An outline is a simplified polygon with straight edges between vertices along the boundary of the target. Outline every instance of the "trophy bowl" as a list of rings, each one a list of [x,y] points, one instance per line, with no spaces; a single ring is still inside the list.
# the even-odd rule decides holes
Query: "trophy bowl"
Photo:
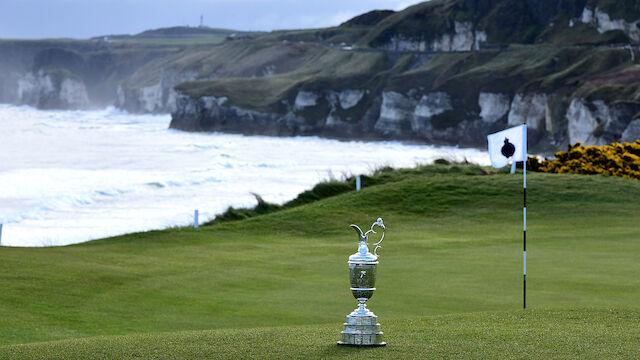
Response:
[[[375,289],[375,285],[377,262],[372,264],[362,263],[349,263],[351,289],[353,296],[357,299],[365,298],[367,300],[371,298]]]

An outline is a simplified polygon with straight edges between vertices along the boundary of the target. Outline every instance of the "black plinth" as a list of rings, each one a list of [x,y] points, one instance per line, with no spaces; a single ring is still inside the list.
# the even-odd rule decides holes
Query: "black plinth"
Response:
[[[355,347],[377,347],[386,346],[386,342],[377,343],[371,344],[356,344],[346,343],[338,340],[337,345]]]

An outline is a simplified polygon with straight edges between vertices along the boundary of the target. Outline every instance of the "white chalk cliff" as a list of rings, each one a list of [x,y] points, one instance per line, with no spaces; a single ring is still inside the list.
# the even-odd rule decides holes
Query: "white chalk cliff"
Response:
[[[508,94],[480,92],[478,99],[478,104],[481,110],[479,115],[481,120],[486,123],[491,123],[495,122],[507,114],[510,108],[510,99]]]
[[[431,127],[430,123],[431,117],[452,109],[451,100],[448,94],[443,92],[438,92],[423,94],[418,98],[414,95],[418,92],[414,90],[407,95],[392,91],[387,91],[382,93],[382,103],[379,117],[374,127],[374,129],[384,134],[391,135],[400,135],[408,130],[414,132],[429,131]]]
[[[25,104],[41,108],[55,108],[72,109],[85,108],[89,106],[89,101],[85,84],[81,81],[74,78],[67,77],[60,79],[41,70],[37,72],[30,72],[26,74],[18,80],[17,93],[17,99],[19,104]]]
[[[396,35],[392,37],[388,43],[381,47],[386,50],[399,51],[447,52],[456,51],[466,51],[479,50],[481,42],[485,42],[487,38],[486,32],[479,30],[474,30],[472,22],[462,22],[454,21],[454,31],[450,33],[446,33],[432,40],[423,39],[407,38],[401,35]]]
[[[194,71],[185,71],[181,72],[171,69],[166,70],[162,70],[158,81],[145,86],[131,87],[121,83],[117,90],[117,97],[116,106],[132,112],[143,112],[150,113],[171,112],[175,110],[176,104],[176,94],[174,86],[180,83],[196,79],[198,74]]]
[[[640,19],[632,22],[628,22],[623,19],[612,19],[608,14],[603,12],[598,8],[592,9],[585,7],[579,20],[583,23],[595,26],[598,32],[602,33],[613,30],[621,30],[634,42],[640,42],[640,29],[637,25],[640,24]]]

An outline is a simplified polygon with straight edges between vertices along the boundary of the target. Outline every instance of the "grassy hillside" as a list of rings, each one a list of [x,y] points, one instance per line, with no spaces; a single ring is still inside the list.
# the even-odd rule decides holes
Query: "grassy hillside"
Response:
[[[578,97],[588,102],[599,101],[621,109],[611,128],[621,128],[601,142],[619,141],[630,119],[637,113],[640,52],[635,31],[615,29],[604,31],[581,15],[605,9],[613,22],[637,18],[637,5],[631,1],[617,2],[606,0],[434,0],[417,4],[399,12],[382,11],[367,13],[332,28],[272,32],[232,44],[228,42],[205,50],[210,55],[197,59],[181,54],[178,60],[168,62],[160,67],[171,68],[190,67],[198,72],[197,80],[180,84],[175,89],[195,99],[205,96],[225,97],[229,100],[218,113],[218,108],[195,115],[183,112],[184,106],[178,106],[173,127],[186,130],[231,131],[243,133],[273,133],[275,128],[283,134],[292,134],[407,139],[432,143],[480,146],[485,143],[485,135],[507,126],[508,112],[499,112],[492,121],[480,122],[481,113],[496,109],[484,102],[480,104],[481,93],[497,93],[518,109],[530,100],[515,101],[518,94],[545,94],[545,122],[531,127],[538,133],[530,137],[532,144],[542,151],[557,150],[570,142],[568,127],[571,102]],[[263,129],[247,129],[245,113],[227,106],[266,113],[265,118],[303,119],[294,126],[282,121]],[[438,91],[450,97],[451,106],[440,109],[431,105],[434,115],[422,116],[415,105]],[[357,107],[342,109],[335,101],[335,93],[356,89],[366,91]],[[300,90],[313,91],[319,102],[302,109],[293,105]],[[412,123],[389,126],[387,115],[397,113],[415,115]],[[150,64],[135,76],[150,79],[158,74],[157,64]]]
[[[345,316],[356,304],[348,290],[347,257],[356,251],[356,236],[349,223],[365,226],[381,216],[388,228],[379,265],[377,291],[368,305],[379,317],[390,344],[385,355],[412,357],[413,351],[431,351],[442,356],[498,355],[529,333],[523,342],[538,357],[568,357],[579,352],[620,356],[637,353],[637,330],[640,290],[638,274],[640,182],[603,176],[528,174],[528,310],[522,313],[521,176],[488,173],[477,167],[435,165],[408,172],[384,173],[391,181],[264,216],[194,229],[183,228],[128,235],[71,246],[51,248],[0,248],[0,314],[0,356],[92,358],[125,357],[162,357],[249,356],[255,352],[247,343],[258,344],[259,351],[286,351],[280,357],[302,357],[307,345],[316,357],[352,354],[333,347]],[[108,335],[145,334],[151,334],[15,346],[7,345]],[[212,330],[216,331],[158,334],[187,330]]]
[[[499,93],[512,97],[519,93],[549,93],[550,126],[547,139],[562,142],[567,136],[567,110],[572,99],[577,96],[590,100],[602,100],[610,104],[621,103],[636,104],[640,98],[638,92],[640,77],[639,65],[628,49],[611,47],[540,45],[513,45],[500,51],[494,50],[440,53],[427,56],[423,54],[392,54],[376,51],[350,51],[309,43],[291,43],[269,46],[237,43],[224,45],[219,49],[211,49],[196,56],[182,58],[179,66],[192,67],[204,74],[215,70],[222,78],[193,81],[180,84],[176,89],[195,98],[206,96],[227,97],[229,101],[225,104],[258,111],[285,114],[292,108],[299,91],[303,90],[323,94],[351,89],[368,90],[363,102],[343,114],[346,121],[353,123],[364,122],[363,117],[382,92],[394,91],[418,99],[423,94],[441,91],[451,95],[452,109],[433,116],[428,120],[435,130],[445,132],[465,121],[474,121],[480,112],[478,101],[480,92]],[[304,117],[309,124],[323,124],[332,109],[323,99],[318,105],[296,114]],[[456,140],[462,143],[480,146],[485,141],[484,135],[469,132]],[[271,76],[260,76],[269,65],[276,72]],[[498,128],[507,126],[506,116],[501,119],[502,123]],[[197,59],[206,59],[207,65],[200,64]],[[548,142],[542,141],[541,147],[549,147]],[[532,146],[540,139],[534,138]],[[371,128],[367,133],[376,133]]]
[[[245,37],[251,37],[260,33],[214,28],[202,27],[176,26],[149,30],[133,35],[114,35],[98,36],[91,39],[101,41],[105,40],[111,43],[132,45],[137,46],[172,46],[187,47],[195,45],[213,45],[221,43],[226,39],[240,36]]]
[[[485,45],[532,44],[560,44],[567,45],[592,44],[629,43],[629,37],[622,31],[611,31],[600,33],[593,27],[582,24],[579,20],[585,7],[592,10],[597,8],[610,15],[612,19],[624,19],[629,22],[637,20],[640,9],[634,0],[619,1],[603,0],[531,0],[527,1],[517,0],[433,0],[415,5],[386,17],[358,40],[358,45],[365,47],[385,47],[395,36],[408,40],[423,40],[432,41],[439,38],[444,34],[455,32],[455,22],[461,23],[466,22],[474,24],[475,28],[485,32],[487,36]]]
[[[286,113],[283,101],[293,104],[299,90],[340,90],[356,84],[358,89],[365,87],[375,88],[379,84],[378,73],[388,70],[386,55],[379,53],[349,52],[336,49],[328,49],[321,45],[311,44],[288,43],[269,47],[250,45],[224,45],[228,48],[236,49],[236,53],[229,51],[221,52],[217,50],[213,51],[211,56],[206,57],[206,69],[216,69],[217,73],[230,72],[228,78],[187,82],[176,86],[176,89],[193,97],[210,95],[229,98],[229,104],[252,110]],[[270,66],[277,72],[274,76],[248,77],[247,73],[259,73]],[[316,116],[308,114],[309,121],[316,121]]]

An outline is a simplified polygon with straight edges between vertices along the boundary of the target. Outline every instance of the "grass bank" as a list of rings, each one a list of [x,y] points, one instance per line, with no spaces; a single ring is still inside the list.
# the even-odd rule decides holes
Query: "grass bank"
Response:
[[[640,250],[640,182],[616,177],[534,173],[528,175],[528,310],[521,312],[522,230],[522,177],[504,174],[484,175],[480,168],[437,164],[413,171],[388,172],[394,180],[266,215],[194,229],[182,228],[133,234],[64,247],[46,248],[0,248],[0,288],[0,356],[47,357],[146,357],[161,344],[166,345],[156,357],[167,358],[195,350],[193,357],[203,357],[215,350],[218,357],[250,356],[252,341],[265,351],[274,343],[290,352],[280,357],[299,357],[307,347],[313,356],[348,356],[347,350],[333,349],[346,314],[356,306],[348,288],[346,258],[356,250],[356,236],[349,223],[366,226],[380,216],[388,227],[380,261],[376,293],[368,305],[379,316],[390,345],[385,351],[391,357],[412,357],[412,351],[434,351],[435,356],[501,357],[505,347],[516,342],[549,350],[549,357],[569,357],[580,349],[596,358],[601,354],[638,354],[631,342],[638,324],[640,289],[638,254]],[[517,340],[528,328],[518,328],[519,316],[531,317],[533,329],[548,330]],[[8,345],[91,337],[101,338],[19,346]],[[608,309],[616,309],[620,315],[604,323]],[[409,344],[435,336],[439,343]],[[208,330],[200,333],[161,334],[161,332]],[[493,345],[484,354],[477,339]],[[598,349],[590,345],[596,337],[602,340]],[[562,342],[567,344],[556,353],[550,352]],[[514,327],[500,325],[509,317]],[[530,357],[511,352],[508,357]]]

